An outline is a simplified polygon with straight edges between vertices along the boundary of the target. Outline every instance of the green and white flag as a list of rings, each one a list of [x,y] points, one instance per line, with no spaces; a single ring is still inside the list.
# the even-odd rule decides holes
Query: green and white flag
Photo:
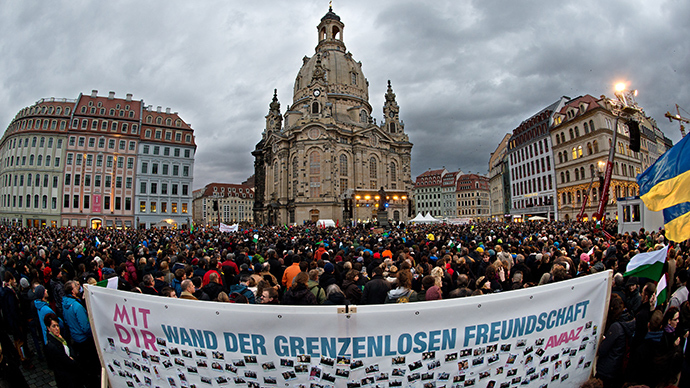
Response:
[[[663,305],[667,299],[667,287],[666,274],[663,274],[658,282],[656,292],[656,307]]]
[[[114,289],[118,289],[118,278],[119,277],[115,276],[101,281],[96,284],[97,286],[101,287]]]
[[[666,260],[668,248],[666,245],[664,248],[660,250],[647,252],[638,254],[633,257],[628,264],[624,275],[625,277],[632,276],[649,278],[654,281],[659,281],[663,272],[663,266]]]

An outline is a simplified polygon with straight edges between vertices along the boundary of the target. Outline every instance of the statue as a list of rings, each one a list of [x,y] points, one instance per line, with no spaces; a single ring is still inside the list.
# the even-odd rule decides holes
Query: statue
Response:
[[[383,187],[382,186],[378,192],[379,197],[379,211],[383,211],[385,210],[386,198],[386,193]]]

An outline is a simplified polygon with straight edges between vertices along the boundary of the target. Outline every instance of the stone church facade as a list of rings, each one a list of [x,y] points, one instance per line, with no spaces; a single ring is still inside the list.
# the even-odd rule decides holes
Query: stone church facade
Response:
[[[368,94],[368,82],[362,71],[362,63],[354,60],[352,54],[346,50],[343,38],[344,25],[331,8],[318,24],[318,42],[313,57],[303,57],[303,64],[295,80],[292,105],[282,114],[276,91],[270,104],[261,140],[253,151],[256,183],[255,188],[254,223],[273,225],[301,223],[323,219],[332,219],[343,224],[352,220],[364,222],[378,219],[380,207],[384,206],[388,220],[405,221],[409,219],[412,184],[410,163],[412,144],[405,133],[396,98],[389,80],[383,108],[384,118],[379,125],[373,117]],[[385,191],[386,201],[381,201],[379,195],[381,188]]]

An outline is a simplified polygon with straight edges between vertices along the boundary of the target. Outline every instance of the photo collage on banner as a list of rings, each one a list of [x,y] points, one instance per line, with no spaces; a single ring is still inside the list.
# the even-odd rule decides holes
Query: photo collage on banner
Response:
[[[93,328],[97,335],[102,361],[113,387],[171,387],[178,388],[221,387],[360,388],[417,387],[421,388],[578,386],[590,376],[604,321],[609,274],[605,273],[534,288],[484,296],[441,301],[378,306],[359,306],[355,314],[339,314],[334,306],[297,307],[224,304],[213,302],[187,301],[139,295],[95,287],[87,289]]]

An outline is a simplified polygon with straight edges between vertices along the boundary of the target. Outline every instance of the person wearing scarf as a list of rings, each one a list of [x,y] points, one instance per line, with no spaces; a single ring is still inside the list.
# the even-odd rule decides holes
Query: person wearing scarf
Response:
[[[48,365],[54,372],[56,383],[58,388],[69,388],[82,387],[79,374],[79,367],[72,356],[72,352],[66,340],[61,336],[58,316],[53,313],[47,313],[44,318],[44,322],[47,329],[47,343],[44,349],[45,354]]]

